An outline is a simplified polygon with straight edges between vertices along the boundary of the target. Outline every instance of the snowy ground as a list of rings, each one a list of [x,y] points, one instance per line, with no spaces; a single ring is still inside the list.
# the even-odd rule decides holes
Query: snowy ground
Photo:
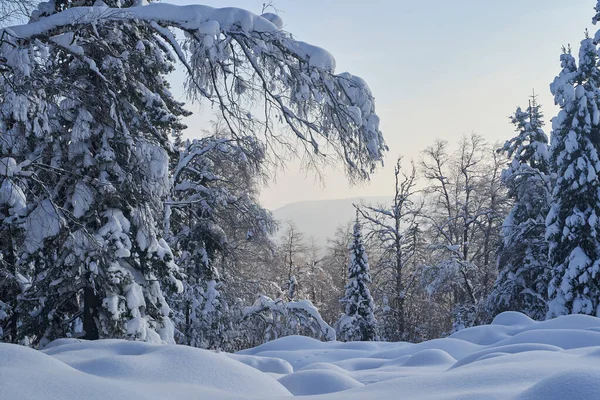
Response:
[[[0,344],[0,398],[5,399],[221,399],[237,399],[241,398],[272,399],[295,395],[318,395],[314,399],[537,399],[600,399],[600,318],[575,315],[539,323],[517,313],[503,313],[490,325],[464,330],[450,337],[418,344],[396,343],[324,343],[298,336],[283,338],[237,354],[216,353],[183,346],[170,346],[112,340],[90,342],[63,340],[53,342],[42,352],[15,345]]]

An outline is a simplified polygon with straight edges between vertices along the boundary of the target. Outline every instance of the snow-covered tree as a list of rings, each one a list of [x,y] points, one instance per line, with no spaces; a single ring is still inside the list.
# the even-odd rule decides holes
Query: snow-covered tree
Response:
[[[11,41],[2,46],[10,71],[3,76],[1,124],[3,128],[2,154],[11,154],[19,163],[28,162],[28,175],[20,177],[19,185],[26,189],[26,209],[17,225],[23,230],[23,241],[18,244],[17,255],[20,272],[31,281],[20,305],[22,321],[20,336],[37,343],[57,337],[80,334],[87,338],[120,337],[172,341],[172,328],[162,286],[180,286],[177,269],[168,246],[160,236],[159,229],[164,201],[170,190],[168,171],[170,136],[184,128],[178,118],[186,113],[169,92],[165,75],[173,70],[172,57],[144,24],[100,21],[81,25],[78,29],[56,27],[51,38],[37,31],[32,39],[13,31]],[[41,19],[57,18],[58,13]],[[40,23],[34,21],[25,29]]]
[[[307,257],[308,247],[305,240],[304,234],[298,230],[297,226],[292,222],[287,222],[287,226],[280,239],[281,242],[277,250],[277,256],[278,260],[276,262],[282,264],[276,268],[279,273],[275,280],[279,280],[282,285],[282,289],[286,294],[287,300],[304,299],[308,298],[308,293],[305,288],[303,276],[307,271]]]
[[[537,320],[545,319],[547,311],[547,297],[549,273],[547,258],[548,247],[545,238],[545,219],[549,209],[550,185],[548,151],[548,138],[543,129],[543,116],[534,94],[525,112],[519,107],[510,119],[516,128],[517,135],[505,143],[499,151],[504,152],[511,161],[502,173],[502,180],[508,191],[508,195],[514,202],[511,210],[502,227],[503,238],[498,253],[498,264],[499,274],[488,302],[491,317],[508,310],[520,311]]]
[[[19,272],[17,265],[17,243],[22,240],[22,233],[16,223],[20,214],[24,212],[26,199],[23,190],[19,187],[18,182],[22,169],[13,158],[6,157],[0,160],[0,220],[5,221],[0,226],[0,241],[3,245],[0,249],[0,339],[11,342],[16,342],[18,322],[17,297],[22,294],[28,282]]]
[[[38,8],[31,23],[4,30],[13,42],[28,43],[33,40],[55,43],[69,51],[80,53],[78,32],[102,25],[125,27],[132,25],[143,26],[145,31],[152,35],[152,42],[169,53],[165,60],[177,59],[187,73],[188,96],[193,100],[203,101],[215,106],[233,137],[253,136],[263,139],[270,154],[281,147],[291,151],[308,150],[302,154],[314,160],[326,154],[330,159],[333,151],[352,179],[367,178],[381,162],[387,147],[383,139],[370,90],[362,79],[348,73],[335,74],[335,58],[324,49],[296,40],[282,29],[283,22],[279,16],[269,13],[259,16],[238,8],[214,8],[202,5],[181,6],[155,3],[140,6],[139,2],[114,0],[102,2],[83,1],[84,7],[68,0],[44,2]],[[181,31],[186,34],[182,46],[172,31]],[[7,51],[16,44],[8,40],[3,47]],[[258,98],[263,105],[255,112]],[[85,59],[90,56],[85,52],[79,56]],[[16,61],[11,56],[7,66]],[[141,43],[136,51],[144,51]],[[93,73],[97,65],[89,65]],[[59,39],[60,33],[69,33]]]
[[[552,121],[551,148],[551,170],[557,177],[553,188],[550,211],[547,217],[546,237],[549,243],[549,260],[551,268],[551,281],[549,287],[549,304],[548,317],[579,313],[600,316],[600,242],[598,236],[600,229],[600,178],[600,158],[598,154],[600,147],[600,70],[598,66],[598,49],[591,38],[586,37],[581,43],[578,63],[568,49],[561,56],[562,70],[551,85],[556,104],[562,109]]]
[[[364,246],[360,223],[359,222],[357,213],[357,219],[354,225],[352,242],[349,247],[350,257],[348,268],[348,282],[345,288],[345,295],[340,301],[344,308],[344,313],[336,323],[336,331],[338,335],[338,339],[344,341],[372,341],[377,340],[376,322],[374,314],[375,305],[368,286],[371,282],[368,259]]]
[[[475,134],[462,139],[455,154],[449,153],[447,141],[439,141],[425,150],[422,165],[424,177],[430,182],[425,189],[426,203],[423,215],[426,221],[425,227],[430,249],[428,264],[424,271],[424,278],[429,294],[452,311],[452,329],[456,330],[473,325],[482,319],[483,305],[492,289],[496,273],[495,253],[500,241],[502,222],[506,214],[507,203],[501,179],[501,170],[505,164],[503,156],[492,150],[481,136]]]
[[[13,24],[19,21],[26,21],[29,17],[31,12],[35,7],[38,2],[37,0],[0,0],[0,27],[6,26],[11,23]]]
[[[173,341],[173,328],[163,290],[181,291],[183,277],[161,229],[165,202],[172,194],[170,173],[184,127],[178,119],[187,114],[182,104],[173,99],[165,78],[178,61],[187,72],[189,97],[215,105],[227,127],[229,137],[239,141],[249,137],[261,143],[269,162],[276,162],[278,148],[305,149],[310,157],[322,157],[321,143],[338,154],[352,180],[368,177],[387,150],[380,131],[371,93],[363,80],[347,73],[334,75],[335,62],[327,51],[295,40],[281,29],[282,19],[272,14],[258,16],[240,9],[162,4],[142,5],[135,1],[77,2],[65,0],[42,3],[28,24],[1,30],[0,123],[0,158],[11,158],[22,171],[10,180],[11,193],[23,193],[24,208],[2,216],[2,234],[13,228],[14,243],[1,249],[3,260],[13,252],[15,262],[2,268],[18,278],[23,292],[17,299],[19,336],[35,345],[59,336],[110,337]],[[252,114],[257,99],[264,99],[264,110],[258,115]],[[180,44],[173,30],[185,32],[184,46]],[[3,313],[14,307],[3,297]]]
[[[183,293],[174,293],[169,299],[175,310],[175,323],[178,334],[178,342],[205,348],[223,348],[231,339],[233,316],[223,292],[226,288],[228,272],[226,266],[235,263],[235,257],[241,242],[253,241],[273,233],[274,224],[269,212],[260,207],[256,199],[257,180],[260,176],[264,154],[262,146],[251,137],[238,140],[216,136],[209,136],[202,139],[184,142],[172,174],[173,184],[172,194],[166,204],[167,212],[167,228],[177,264],[185,275]]]
[[[332,237],[327,239],[327,244],[323,261],[328,265],[328,269],[331,271],[332,277],[336,286],[343,290],[347,280],[347,268],[349,259],[348,244],[352,237],[353,224],[350,220],[346,225],[341,225],[337,227],[335,233]],[[338,300],[342,296],[341,292]]]
[[[317,307],[323,319],[329,323],[333,324],[339,315],[339,300],[342,292],[337,290],[336,283],[334,276],[337,271],[328,263],[324,254],[315,239],[311,237],[308,243],[308,247],[305,271],[302,277],[304,284],[304,289],[308,299]],[[347,240],[345,246],[347,247]],[[343,285],[339,288],[342,289]]]

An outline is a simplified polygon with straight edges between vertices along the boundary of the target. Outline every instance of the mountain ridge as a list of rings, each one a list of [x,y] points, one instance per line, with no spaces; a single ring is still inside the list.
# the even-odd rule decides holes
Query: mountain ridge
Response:
[[[276,236],[280,236],[285,231],[287,221],[293,222],[300,232],[304,234],[307,239],[313,237],[316,243],[322,247],[325,245],[327,239],[333,236],[338,226],[347,224],[352,222],[355,216],[355,210],[353,204],[363,202],[369,204],[377,204],[391,201],[392,196],[362,196],[337,199],[315,200],[307,200],[289,203],[272,211],[274,218],[280,222],[280,229]]]

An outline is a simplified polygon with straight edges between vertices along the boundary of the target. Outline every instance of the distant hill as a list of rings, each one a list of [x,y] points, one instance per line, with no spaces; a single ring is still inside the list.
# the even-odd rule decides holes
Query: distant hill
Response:
[[[360,203],[361,199],[368,204],[373,204],[386,203],[391,200],[391,196],[367,196],[365,197],[357,197],[344,199],[307,201],[291,203],[281,207],[273,211],[273,215],[281,224],[281,231],[285,230],[285,222],[290,221],[294,222],[300,232],[304,233],[307,239],[312,236],[321,247],[326,244],[326,239],[333,236],[338,226],[347,224],[353,220],[355,216],[355,210],[352,203]]]

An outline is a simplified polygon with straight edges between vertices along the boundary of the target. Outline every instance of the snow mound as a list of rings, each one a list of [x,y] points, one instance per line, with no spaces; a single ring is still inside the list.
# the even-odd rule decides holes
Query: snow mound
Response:
[[[516,400],[533,400],[546,399],[550,400],[575,399],[594,399],[600,397],[600,373],[597,371],[590,371],[586,369],[573,369],[566,372],[560,372],[543,379],[517,397]]]
[[[417,353],[413,355],[407,360],[403,364],[403,366],[410,366],[417,367],[437,365],[442,365],[451,364],[457,361],[445,351],[437,349],[427,349]]]
[[[286,397],[291,394],[274,379],[256,369],[218,353],[184,346],[151,344],[118,340],[82,341],[64,340],[52,343],[42,352],[15,345],[0,344],[0,384],[3,398],[12,399],[40,399],[44,398],[77,399],[105,399],[109,398],[130,399],[199,398],[264,398],[268,396]]]
[[[266,357],[250,356],[239,354],[222,353],[228,357],[252,367],[262,372],[278,374],[288,374],[293,373],[293,368],[287,361],[277,358]]]
[[[110,340],[91,342],[68,339],[53,341],[42,352],[11,344],[0,344],[0,398],[17,399],[59,398],[64,399],[201,399],[273,399],[310,395],[315,399],[341,400],[351,398],[391,398],[428,400],[469,399],[548,400],[577,399],[600,399],[600,318],[578,315],[566,316],[539,323],[517,313],[505,313],[498,316],[492,324],[463,330],[449,337],[416,344],[372,342],[323,342],[299,336],[286,337],[234,354],[219,353],[181,346]]]
[[[499,356],[506,354],[514,354],[526,352],[543,351],[560,351],[561,349],[557,347],[543,344],[531,343],[519,344],[496,347],[496,346],[476,352],[456,362],[451,368],[456,368],[473,363],[479,360],[490,359],[489,355]]]
[[[358,387],[364,386],[363,384],[348,376],[342,373],[331,370],[308,370],[296,372],[279,379],[279,382],[285,386],[291,393],[298,396],[303,395],[310,395],[323,394],[342,391]]]
[[[279,15],[272,13],[265,13],[260,16],[266,19],[272,23],[279,29],[283,29],[283,20]]]
[[[508,311],[509,312],[504,312],[495,317],[491,325],[521,326],[528,326],[536,323],[530,318],[526,315],[518,312],[514,312]]]
[[[312,338],[306,337],[304,336],[292,335],[268,342],[251,349],[241,351],[237,354],[257,355],[255,354],[272,351],[287,350],[294,350],[313,349],[318,348],[324,345],[324,343]]]

